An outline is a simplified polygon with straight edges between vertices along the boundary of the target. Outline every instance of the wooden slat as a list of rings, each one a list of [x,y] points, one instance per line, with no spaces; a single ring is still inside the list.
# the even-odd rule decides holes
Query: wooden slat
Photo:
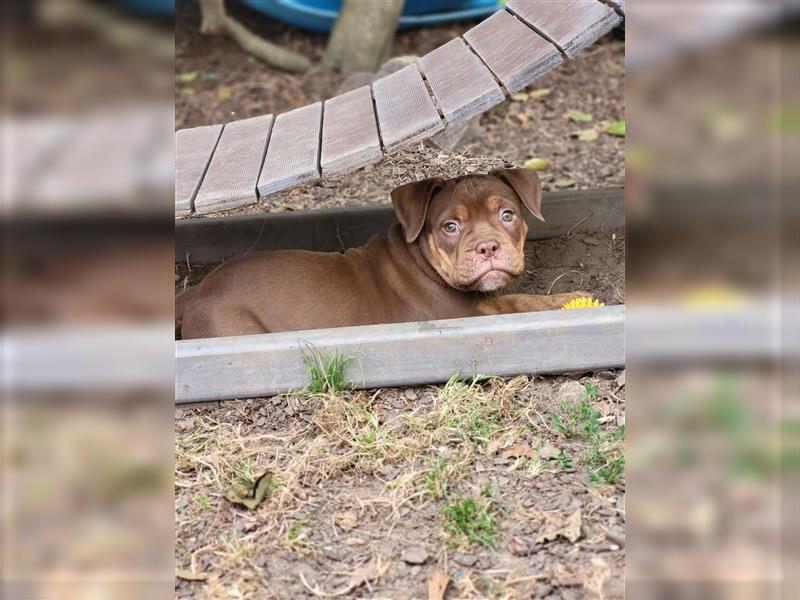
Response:
[[[268,139],[273,120],[272,115],[265,115],[226,124],[194,202],[195,212],[200,214],[229,209],[252,204],[257,201],[256,186]]]
[[[371,163],[381,158],[382,154],[375,113],[369,86],[365,86],[325,101],[321,156],[321,167],[323,175],[329,175],[360,167]]]
[[[529,85],[533,80],[561,63],[563,59],[558,49],[535,32],[506,11],[499,11],[464,34],[464,38],[502,83],[509,92],[515,92]]]
[[[311,181],[320,177],[318,165],[320,148],[320,138],[322,115],[322,103],[318,102],[311,105],[299,108],[276,117],[258,184],[258,191],[261,197],[292,186]]]
[[[518,16],[530,26],[555,43],[561,51],[571,58],[581,50],[594,42],[621,22],[621,17],[610,7],[597,0],[508,0],[507,8]]]
[[[442,130],[444,126],[416,65],[410,65],[400,70],[380,79],[373,83],[373,88],[380,129],[384,147],[387,153],[422,140]]]
[[[354,207],[231,216],[216,218],[181,220],[175,223],[175,254],[180,257],[190,256],[192,264],[213,264],[222,262],[247,251],[293,249],[334,252],[363,245],[374,235],[385,235],[391,225],[397,221],[391,205]],[[591,190],[543,192],[542,210],[546,223],[528,216],[528,240],[552,238],[571,232],[608,231],[624,227],[624,190],[619,187]]]
[[[616,10],[619,14],[624,15],[625,11],[625,0],[604,0],[606,4],[607,4]]]
[[[146,206],[147,199],[143,198],[142,188],[146,185],[143,164],[159,134],[157,115],[166,107],[144,106],[133,108],[114,108],[92,111],[78,118],[75,129],[56,148],[52,148],[44,166],[29,183],[29,195],[21,208],[26,211],[61,212],[103,208],[139,211]],[[160,190],[160,203],[166,199],[165,193],[172,194],[173,185],[167,190]],[[170,138],[171,162],[174,170],[174,138]]]
[[[466,376],[476,373],[504,376],[526,373],[550,373],[619,367],[624,365],[624,305],[591,309],[515,314],[415,323],[405,323],[197,340],[178,341],[176,355],[176,401],[180,403],[207,400],[260,397],[301,389],[308,384],[308,370],[303,358],[309,347],[327,356],[338,354],[354,357],[344,375],[360,389],[444,382],[457,373]]]
[[[175,133],[176,144],[175,157],[175,207],[176,215],[183,215],[191,213],[192,203],[199,188],[217,142],[224,126],[220,124],[180,130]]]
[[[5,148],[13,148],[14,152],[8,152],[5,157],[7,167],[4,171],[6,177],[4,190],[7,202],[2,204],[4,212],[10,209],[24,210],[32,197],[31,191],[42,174],[47,172],[49,165],[58,155],[65,142],[72,137],[80,134],[80,124],[66,117],[6,118],[0,121],[0,130],[2,134]]]
[[[420,62],[422,69],[446,121],[450,123],[463,122],[499,103],[504,99],[504,94],[491,74],[476,55],[470,50],[462,39],[457,38],[423,56]]]

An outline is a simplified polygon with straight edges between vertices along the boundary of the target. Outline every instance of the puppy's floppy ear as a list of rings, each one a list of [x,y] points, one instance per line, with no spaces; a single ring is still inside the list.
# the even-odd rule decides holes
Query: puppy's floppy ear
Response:
[[[521,201],[533,215],[541,221],[545,220],[541,213],[541,185],[536,171],[529,169],[496,169],[488,174],[497,177],[502,181],[510,186],[514,190]]]
[[[395,189],[390,193],[395,212],[404,229],[406,242],[411,243],[417,239],[423,227],[428,207],[431,199],[436,192],[444,186],[445,180],[440,177],[435,177],[406,184]]]

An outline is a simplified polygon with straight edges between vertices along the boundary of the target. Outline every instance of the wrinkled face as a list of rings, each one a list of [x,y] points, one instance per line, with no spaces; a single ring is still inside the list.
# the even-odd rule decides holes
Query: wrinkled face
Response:
[[[490,292],[506,286],[512,278],[521,274],[524,268],[523,250],[527,229],[520,200],[512,188],[496,178],[484,177],[449,181],[430,201],[420,239],[420,246],[426,258],[443,279],[452,287],[463,290]]]

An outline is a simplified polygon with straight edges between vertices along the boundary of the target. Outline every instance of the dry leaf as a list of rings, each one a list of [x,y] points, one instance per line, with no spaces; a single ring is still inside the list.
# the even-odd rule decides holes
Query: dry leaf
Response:
[[[581,141],[594,141],[598,139],[599,135],[598,131],[594,129],[587,129],[574,132],[571,135]]]
[[[561,189],[571,187],[575,185],[575,183],[572,179],[565,178],[555,180],[553,185],[557,188]]]
[[[519,93],[512,94],[511,98],[515,101],[519,101],[522,102],[527,101],[530,97],[528,93],[522,92],[517,92]]]
[[[557,448],[549,443],[545,443],[538,451],[538,454],[541,459],[545,460],[557,458],[561,456],[561,450]]]
[[[577,586],[582,584],[583,580],[578,571],[578,568],[572,565],[557,564],[553,570],[553,578],[560,586]]]
[[[231,98],[232,94],[232,89],[226,85],[222,85],[217,88],[217,93],[219,100],[226,100]]]
[[[428,590],[428,600],[443,600],[445,592],[449,583],[449,576],[446,572],[440,571],[435,571],[430,577],[427,584]]]
[[[208,574],[204,573],[195,573],[188,570],[176,569],[175,574],[177,578],[189,581],[206,581],[208,578]]]
[[[333,516],[333,520],[335,524],[346,530],[352,530],[357,526],[358,522],[358,518],[356,514],[351,512],[346,512],[342,513],[335,513]]]
[[[527,160],[523,165],[523,167],[529,169],[539,171],[548,170],[551,166],[550,160],[535,157]]]
[[[523,444],[518,444],[511,447],[501,454],[501,458],[506,459],[524,457],[535,459],[538,457],[538,453],[533,449]]]
[[[508,545],[510,551],[512,555],[517,556],[525,556],[529,555],[531,550],[527,543],[521,539],[517,537],[512,537]]]
[[[502,440],[497,439],[493,440],[490,440],[487,444],[483,453],[487,456],[491,456],[495,454],[500,448],[502,444]]]
[[[574,544],[581,536],[582,518],[581,511],[577,509],[565,518],[563,513],[555,512],[544,512],[540,514],[544,523],[542,532],[533,540],[538,544],[554,540],[560,536]]]
[[[354,571],[349,581],[348,586],[349,590],[355,589],[367,582],[376,580],[382,576],[386,569],[382,566],[380,557],[377,557]]]
[[[273,486],[273,478],[271,472],[266,472],[257,478],[255,482],[251,488],[247,490],[237,490],[226,493],[226,499],[233,503],[240,504],[252,510],[256,508],[264,499]]]
[[[518,120],[521,125],[527,125],[529,121],[529,117],[526,113],[520,112],[516,112],[518,113],[512,113],[512,116]]]
[[[545,97],[551,93],[551,89],[547,88],[543,88],[535,90],[528,93],[528,94],[531,99],[535,99]]]
[[[316,596],[331,597],[347,596],[354,590],[367,582],[376,580],[382,576],[388,567],[383,565],[379,555],[377,558],[373,559],[368,563],[360,567],[353,572],[348,583],[343,589],[333,592],[326,592],[320,589],[318,585],[311,585],[306,578],[302,570],[300,572],[300,579],[304,586]]]
[[[575,122],[589,122],[593,120],[593,114],[587,113],[577,110],[569,110],[566,114],[567,118]]]
[[[581,536],[582,516],[580,509],[576,509],[567,519],[565,526],[561,533],[562,536],[572,543],[576,542]]]

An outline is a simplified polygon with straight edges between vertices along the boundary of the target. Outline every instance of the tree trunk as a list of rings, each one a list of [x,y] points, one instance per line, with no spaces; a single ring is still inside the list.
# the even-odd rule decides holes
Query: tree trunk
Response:
[[[198,0],[202,15],[201,32],[205,34],[219,34],[224,33],[239,45],[245,51],[268,64],[287,71],[300,72],[307,70],[311,65],[310,61],[305,57],[280,46],[271,43],[250,31],[240,23],[226,14],[224,0]]]
[[[403,6],[404,0],[345,0],[327,46],[324,62],[327,67],[346,73],[362,71],[374,72],[388,56],[390,52],[396,28]]]
[[[204,34],[219,34],[224,33],[226,28],[225,23],[227,16],[224,4],[224,0],[198,0],[201,12],[201,16],[202,20],[200,30]]]

